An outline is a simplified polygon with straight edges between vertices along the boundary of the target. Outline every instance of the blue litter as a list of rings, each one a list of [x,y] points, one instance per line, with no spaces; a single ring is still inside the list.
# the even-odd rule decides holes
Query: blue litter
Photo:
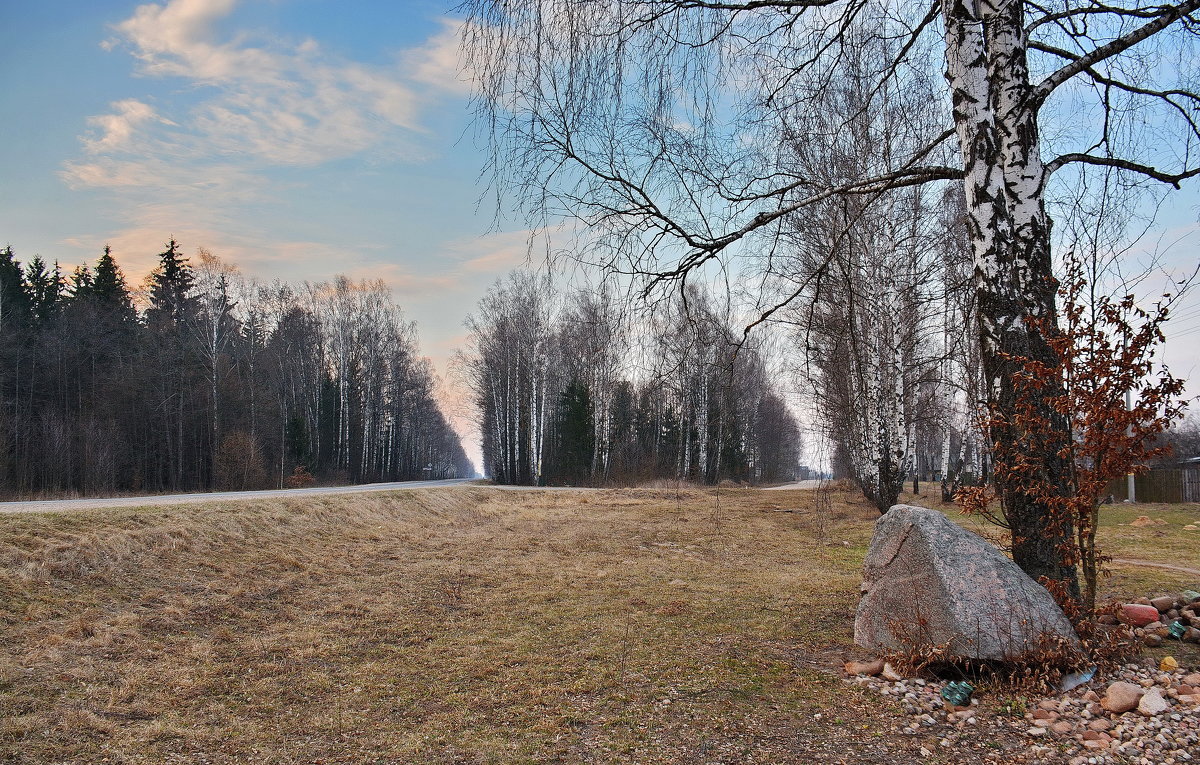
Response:
[[[1060,690],[1066,692],[1092,680],[1097,669],[1093,667],[1085,671],[1073,673],[1064,676],[1060,685]]]
[[[974,688],[968,681],[951,681],[942,689],[940,694],[942,698],[950,704],[957,706],[967,706]]]

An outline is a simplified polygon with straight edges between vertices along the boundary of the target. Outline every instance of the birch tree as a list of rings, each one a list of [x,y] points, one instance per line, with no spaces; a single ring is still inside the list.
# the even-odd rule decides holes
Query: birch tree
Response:
[[[851,197],[832,197],[815,203],[787,223],[778,250],[790,255],[783,264],[768,260],[764,267],[776,291],[759,297],[760,304],[786,303],[779,313],[793,326],[809,363],[803,367],[821,412],[841,445],[850,473],[881,513],[894,505],[906,479],[917,472],[924,391],[937,367],[937,348],[930,342],[933,314],[943,280],[935,254],[937,193],[926,186],[918,185]],[[899,43],[888,39],[882,26],[862,23],[845,33],[852,39],[841,65],[842,76],[835,82],[816,82],[809,97],[823,106],[795,116],[789,137],[792,171],[833,188],[891,165],[893,155],[906,155],[928,143],[938,132],[937,112],[928,78],[910,77],[904,88],[889,80],[879,84],[872,72],[895,58]]]
[[[619,306],[615,295],[609,288],[602,287],[598,289],[578,289],[569,295],[560,320],[556,352],[562,360],[566,377],[577,382],[586,393],[592,413],[590,425],[586,436],[591,444],[584,450],[589,458],[586,468],[592,482],[601,483],[608,475],[611,435],[611,413],[616,384],[620,378],[627,348],[626,326],[618,314]]]
[[[479,415],[485,473],[500,484],[536,485],[542,482],[545,439],[550,416],[551,383],[552,293],[545,279],[523,272],[515,272],[492,288],[466,322],[471,344],[459,359],[475,395]]]
[[[207,380],[210,412],[210,454],[214,467],[222,444],[221,396],[222,376],[229,364],[228,353],[231,343],[238,337],[241,327],[234,317],[235,302],[231,298],[231,292],[236,290],[240,275],[235,267],[225,263],[221,259],[204,248],[200,248],[197,255],[198,263],[194,268],[194,284],[196,310],[187,316],[187,324],[199,353]]]
[[[540,221],[565,215],[587,226],[595,246],[580,258],[643,277],[642,292],[670,289],[714,263],[725,263],[750,250],[769,252],[784,224],[821,200],[862,196],[928,183],[958,183],[963,196],[972,255],[985,392],[1000,418],[990,437],[1001,451],[1020,441],[1012,382],[1016,358],[1049,361],[1052,351],[1038,328],[1056,323],[1048,189],[1083,165],[1115,168],[1140,181],[1177,185],[1200,172],[1195,90],[1191,86],[1198,0],[1149,5],[1063,0],[1047,4],[993,0],[943,0],[927,4],[886,4],[868,0],[467,0],[464,32],[467,66],[479,82],[481,122],[495,138],[497,182]],[[876,82],[905,84],[910,73],[941,69],[946,82],[937,95],[944,115],[942,129],[922,147],[888,156],[888,163],[833,186],[788,169],[786,137],[791,118],[820,107],[810,96],[817,85],[838,79],[850,28],[867,19],[897,44],[895,57],[873,70]],[[1050,522],[1044,505],[1017,487],[1000,486],[1003,510],[1012,528],[1013,557],[1027,572],[1077,592],[1074,570],[1057,551],[1070,531]],[[1052,491],[1063,490],[1067,469],[1060,454],[1069,434],[1065,422],[1036,457]]]
[[[499,483],[594,485],[666,478],[714,484],[727,478],[743,481],[780,481],[793,477],[799,462],[799,428],[771,380],[755,344],[742,344],[710,294],[693,285],[643,326],[638,336],[619,313],[611,292],[575,290],[563,299],[547,279],[518,271],[494,285],[467,322],[471,342],[457,361],[476,400],[486,472]],[[635,349],[643,354],[641,368],[632,361]]]

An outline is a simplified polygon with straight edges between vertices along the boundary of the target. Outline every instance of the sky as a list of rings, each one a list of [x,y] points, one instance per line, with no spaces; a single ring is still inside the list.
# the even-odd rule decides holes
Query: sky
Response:
[[[174,0],[165,3],[105,2],[0,2],[0,24],[7,40],[0,48],[0,168],[0,245],[9,244],[24,263],[37,254],[70,268],[98,256],[107,242],[132,284],[140,283],[171,236],[191,255],[201,246],[261,280],[325,281],[337,274],[385,280],[418,330],[422,350],[446,378],[451,357],[464,340],[463,318],[494,279],[525,261],[527,232],[494,228],[492,208],[480,204],[483,161],[468,110],[469,85],[458,74],[457,27],[445,2],[410,0],[345,4],[307,0]],[[459,431],[469,427],[459,412]]]
[[[325,281],[337,274],[386,280],[418,330],[422,350],[448,379],[451,358],[466,338],[462,322],[493,280],[526,261],[527,231],[493,227],[493,209],[480,203],[485,155],[472,128],[468,84],[460,74],[453,0],[402,0],[337,3],[324,0],[176,0],[145,4],[112,0],[0,1],[0,111],[0,245],[10,244],[23,262],[38,254],[65,267],[93,261],[108,243],[133,285],[141,281],[171,236],[191,255],[201,246],[259,280]],[[1171,200],[1139,249],[1156,251],[1177,272],[1199,261],[1196,184]],[[1174,372],[1191,379],[1190,393],[1200,395],[1200,297],[1183,304],[1166,352]],[[459,390],[452,384],[445,390],[469,452],[478,462],[479,452]]]

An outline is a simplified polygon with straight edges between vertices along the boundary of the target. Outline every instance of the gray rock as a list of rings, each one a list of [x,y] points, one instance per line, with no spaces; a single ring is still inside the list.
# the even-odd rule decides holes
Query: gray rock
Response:
[[[1058,638],[1078,647],[1078,640],[1070,624],[1049,593],[981,537],[958,526],[938,511],[898,504],[877,520],[870,548],[864,562],[863,594],[855,618],[855,643],[872,650],[917,650],[931,646],[947,646],[951,656],[1004,661],[1037,647],[1045,640]]]

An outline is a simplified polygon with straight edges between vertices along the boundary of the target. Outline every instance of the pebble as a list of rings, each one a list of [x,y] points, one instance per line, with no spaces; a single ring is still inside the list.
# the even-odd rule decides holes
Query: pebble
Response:
[[[1154,684],[1151,680],[1147,686],[1147,679],[1140,679],[1138,684],[1122,681],[1115,682],[1109,685],[1100,703],[1103,710],[1115,714],[1121,714],[1135,708],[1144,693],[1139,686],[1148,687]]]
[[[1159,662],[1148,659],[1124,665],[1104,678],[1098,678],[1061,696],[1029,701],[1024,715],[1002,723],[1030,737],[1029,750],[1034,756],[1064,754],[1069,765],[1113,765],[1136,762],[1140,765],[1180,765],[1200,761],[1200,671],[1182,669],[1174,658]],[[864,662],[845,668],[866,673],[845,680],[871,689],[898,702],[914,721],[903,730],[913,736],[940,723],[955,726],[938,742],[942,748],[948,746],[978,721],[979,698],[971,698],[969,706],[958,707],[947,704],[939,695],[946,682],[914,678],[905,679],[890,666]],[[1149,644],[1165,643],[1166,625],[1178,619],[1191,626],[1183,641],[1200,642],[1200,593],[1187,591],[1178,595],[1138,599],[1117,609],[1132,636]],[[1003,721],[1013,708],[1002,710],[984,706],[981,715]],[[921,746],[921,757],[935,757],[935,752]],[[1119,620],[1107,615],[1099,621],[1113,625]]]
[[[1161,715],[1166,712],[1171,708],[1169,702],[1164,698],[1156,687],[1146,692],[1141,698],[1138,704],[1138,711],[1145,716],[1150,717]]]
[[[1186,700],[1178,699],[1179,688],[1194,691],[1200,684],[1200,673],[1179,669],[1166,673],[1154,665],[1127,664],[1106,678],[1100,678],[1060,696],[1028,702],[1028,712],[1011,723],[1030,740],[1030,751],[1043,746],[1064,754],[1071,765],[1116,765],[1121,762],[1143,765],[1182,765],[1200,761],[1200,695],[1183,694]],[[949,730],[951,738],[963,735],[959,731],[976,724],[979,714],[1002,716],[985,705],[980,713],[979,698],[972,698],[970,706],[957,707],[947,704],[939,695],[946,682],[912,678],[890,681],[878,676],[849,677],[846,682],[863,686],[897,701],[914,720],[903,730],[910,735],[921,735],[922,729]],[[1133,707],[1124,712],[1105,711],[1098,701],[1109,698],[1113,685],[1138,697]],[[934,757],[934,753],[925,748],[922,757]],[[940,737],[939,744],[945,748],[948,738]],[[955,727],[936,729],[939,724]]]
[[[844,666],[845,671],[849,674],[854,675],[877,675],[883,672],[885,666],[884,662],[877,660],[872,661],[853,661],[847,662]]]

